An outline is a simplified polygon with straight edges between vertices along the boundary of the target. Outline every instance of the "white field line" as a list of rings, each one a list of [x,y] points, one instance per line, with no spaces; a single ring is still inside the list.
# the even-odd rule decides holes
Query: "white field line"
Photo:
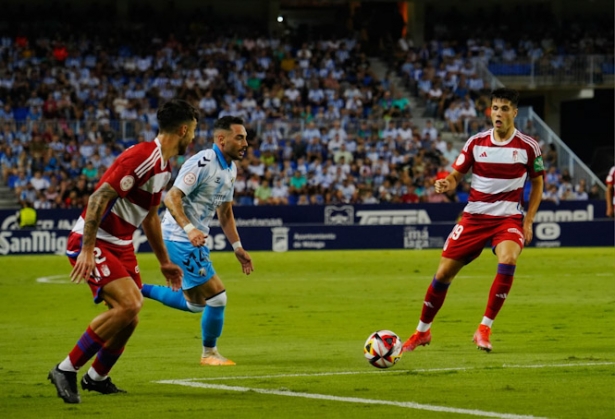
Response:
[[[271,390],[267,389],[204,383],[199,381],[226,380],[257,379],[264,379],[294,377],[310,377],[344,375],[373,374],[394,373],[460,371],[466,371],[478,369],[473,367],[458,367],[456,368],[445,368],[383,371],[357,371],[303,374],[288,374],[253,376],[245,376],[206,378],[196,378],[180,380],[168,380],[156,381],[156,383],[178,385],[197,388],[241,392],[253,392],[261,394],[273,395],[353,403],[387,405],[411,409],[486,417],[505,419],[546,419],[533,416],[494,412],[423,404],[412,402],[404,402],[336,396],[319,394],[314,394],[284,390]],[[569,367],[614,365],[615,362],[587,362],[585,363],[539,364],[529,365],[502,365],[501,368],[510,369],[535,368],[562,368]]]
[[[412,402],[402,402],[351,397],[343,397],[320,394],[316,394],[278,390],[270,390],[259,388],[254,388],[216,384],[201,383],[179,380],[163,380],[156,383],[167,384],[172,384],[191,387],[202,388],[217,390],[241,392],[253,392],[261,394],[303,398],[310,399],[325,400],[341,402],[380,405],[386,405],[419,410],[460,414],[505,419],[546,419],[533,416],[484,411],[471,409],[464,409],[441,406],[421,404]]]
[[[586,363],[544,364],[522,365],[514,365],[504,364],[500,366],[482,367],[483,368],[469,367],[435,368],[427,369],[397,370],[378,370],[330,372],[314,373],[281,374],[275,375],[247,376],[231,376],[198,378],[192,378],[172,381],[192,382],[190,381],[209,381],[232,380],[255,379],[269,379],[295,377],[311,377],[326,376],[349,375],[384,374],[396,374],[441,372],[454,371],[468,371],[478,369],[499,369],[497,368],[510,369],[543,368],[557,368],[587,366],[594,366],[615,365],[615,362],[588,362]]]
[[[47,276],[36,278],[36,282],[38,283],[57,284],[71,284],[70,278],[68,273],[64,274]]]

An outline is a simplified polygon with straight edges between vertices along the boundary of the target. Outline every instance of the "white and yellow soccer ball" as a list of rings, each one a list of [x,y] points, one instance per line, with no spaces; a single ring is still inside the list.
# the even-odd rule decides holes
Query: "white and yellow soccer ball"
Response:
[[[364,356],[372,366],[383,369],[392,367],[398,362],[402,355],[402,343],[398,335],[389,330],[380,330],[370,335],[364,345]]]

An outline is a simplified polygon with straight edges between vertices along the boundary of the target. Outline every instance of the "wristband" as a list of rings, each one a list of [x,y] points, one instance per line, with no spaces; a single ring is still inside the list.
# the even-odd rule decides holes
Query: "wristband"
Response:
[[[237,241],[233,243],[232,242],[232,246],[233,250],[237,250],[235,249],[242,247],[242,245],[240,241],[239,240]]]
[[[183,227],[183,228],[186,233],[187,234],[188,234],[193,230],[196,228],[192,223],[190,223]]]

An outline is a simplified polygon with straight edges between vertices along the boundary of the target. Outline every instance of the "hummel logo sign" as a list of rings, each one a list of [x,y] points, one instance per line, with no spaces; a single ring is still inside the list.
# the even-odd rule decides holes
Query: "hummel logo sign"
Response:
[[[480,154],[479,157],[484,158],[488,157],[486,152],[484,152]]]
[[[503,293],[501,294],[496,294],[496,297],[503,299],[506,299],[507,297],[507,293]]]

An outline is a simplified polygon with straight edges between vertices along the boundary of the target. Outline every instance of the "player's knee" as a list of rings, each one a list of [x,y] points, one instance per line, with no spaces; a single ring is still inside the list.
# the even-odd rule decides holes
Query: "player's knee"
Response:
[[[126,318],[132,319],[136,319],[142,307],[143,301],[144,300],[136,298],[125,301],[120,305],[121,309],[124,314]]]
[[[498,264],[516,265],[517,259],[517,255],[512,252],[508,252],[510,253],[504,253],[500,255],[498,255]]]
[[[193,312],[194,313],[198,313],[203,312],[206,306],[207,305],[202,305],[193,303],[186,301],[186,305],[189,311]]]
[[[222,307],[226,306],[227,302],[227,298],[226,291],[224,290],[214,296],[209,298],[206,300],[206,304],[211,307]]]

